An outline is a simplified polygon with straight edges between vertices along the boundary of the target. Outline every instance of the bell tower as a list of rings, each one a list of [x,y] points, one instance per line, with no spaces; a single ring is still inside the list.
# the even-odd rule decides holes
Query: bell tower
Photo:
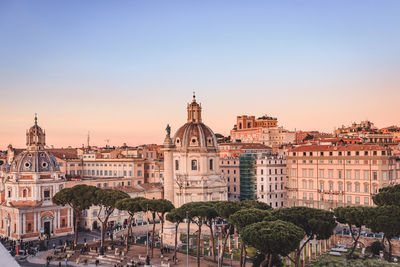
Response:
[[[187,121],[189,123],[201,123],[202,121],[201,113],[202,109],[201,104],[198,104],[196,101],[195,93],[193,93],[193,98],[192,103],[188,104],[187,107],[188,118]]]

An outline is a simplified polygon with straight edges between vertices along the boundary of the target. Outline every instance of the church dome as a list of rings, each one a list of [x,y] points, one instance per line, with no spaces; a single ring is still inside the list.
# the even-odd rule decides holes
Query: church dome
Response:
[[[11,165],[11,172],[16,172],[20,173],[27,172],[50,172],[59,171],[59,168],[56,159],[52,154],[47,151],[43,150],[35,151],[29,151],[27,150],[20,153],[14,160]]]
[[[201,110],[201,105],[196,102],[195,96],[193,96],[193,102],[187,105],[188,119],[187,123],[178,129],[174,136],[173,141],[176,148],[184,150],[193,150],[200,149],[210,151],[217,151],[217,141],[216,137],[214,133],[209,127],[202,123]]]
[[[45,148],[45,133],[42,128],[38,126],[37,122],[37,118],[35,114],[35,122],[33,126],[27,131],[26,135],[27,145],[27,149],[19,154],[13,161],[11,164],[11,172],[49,172],[60,171],[55,157],[49,152]]]

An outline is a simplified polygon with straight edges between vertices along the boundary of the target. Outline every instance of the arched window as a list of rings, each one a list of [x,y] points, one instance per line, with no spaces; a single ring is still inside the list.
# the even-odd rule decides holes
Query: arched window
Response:
[[[31,230],[31,223],[28,223],[27,228],[27,232],[31,232],[32,228]]]
[[[27,196],[27,192],[28,190],[27,189],[23,189],[23,197],[26,198]]]
[[[214,169],[213,166],[214,168],[213,163],[213,159],[210,159],[209,162],[209,166],[210,170],[213,170]]]
[[[251,124],[250,121],[247,125],[247,128],[251,128]]]
[[[242,129],[242,123],[239,123],[239,129]]]
[[[197,170],[198,168],[197,160],[192,160],[191,163],[191,169],[193,170]]]
[[[175,170],[179,170],[179,161],[177,160],[175,160]]]

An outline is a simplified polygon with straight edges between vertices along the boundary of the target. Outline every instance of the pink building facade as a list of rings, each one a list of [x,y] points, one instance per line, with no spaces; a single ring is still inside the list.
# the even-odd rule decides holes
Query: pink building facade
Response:
[[[288,174],[288,206],[306,206],[324,209],[331,209],[338,206],[353,205],[373,206],[372,196],[378,192],[380,188],[390,185],[396,174],[395,158],[391,156],[391,151],[383,146],[373,145],[343,145],[339,146],[325,145],[309,145],[305,146],[301,146],[291,149],[287,158]]]

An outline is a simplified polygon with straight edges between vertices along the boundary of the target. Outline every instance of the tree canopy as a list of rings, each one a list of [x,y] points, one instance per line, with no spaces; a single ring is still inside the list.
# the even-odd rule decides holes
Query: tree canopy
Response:
[[[306,244],[310,241],[314,239],[320,240],[323,239],[328,239],[333,233],[333,231],[337,224],[334,217],[333,212],[313,208],[305,207],[292,207],[290,208],[284,208],[271,211],[271,215],[265,218],[266,221],[271,221],[272,218],[281,220],[289,222],[301,228],[304,232],[307,238],[300,247],[296,249],[295,259],[289,258],[294,262],[297,267],[300,263],[300,258],[301,252]]]
[[[251,208],[247,209],[242,209],[238,211],[229,217],[229,222],[233,224],[236,228],[239,233],[241,233],[244,227],[261,221],[268,215],[268,211],[259,209]]]
[[[306,207],[293,207],[289,208],[285,208],[274,210],[270,214],[278,219],[290,222],[294,224],[303,229],[306,235],[312,239],[314,238],[319,240],[324,239],[328,239],[333,233],[333,231],[337,224],[335,220],[333,212],[324,210]]]
[[[282,256],[286,256],[287,255],[298,247],[300,242],[304,236],[304,231],[292,223],[280,220],[276,220],[274,221],[264,221],[252,224],[244,227],[242,237],[245,243],[250,245],[254,247],[262,253],[268,256],[274,254],[278,254]]]
[[[378,206],[391,205],[393,205],[400,206],[400,185],[393,185],[395,186],[391,186],[385,187],[380,189],[378,194],[374,195],[373,198],[374,203]]]
[[[255,200],[242,200],[244,201],[240,201],[241,207],[244,208],[253,208],[263,210],[268,210],[272,209],[269,205],[263,202],[262,202]]]
[[[389,245],[389,260],[391,260],[392,248],[391,239],[395,237],[400,237],[400,206],[391,205],[389,206],[385,205],[385,206],[372,207],[368,209],[368,219],[366,225],[371,231],[376,233],[383,232],[384,234],[384,238],[388,241]]]
[[[123,199],[130,198],[130,196],[126,193],[118,190],[110,189],[105,189],[97,188],[94,193],[94,205],[100,206],[100,210],[97,214],[98,219],[101,223],[101,247],[104,247],[105,233],[109,217],[113,212],[116,207],[117,202]],[[104,209],[104,213],[102,212]]]
[[[95,194],[94,193],[97,189],[96,187],[92,186],[84,185],[76,185],[71,188],[65,188],[56,193],[51,200],[54,204],[63,206],[68,205],[73,209],[75,217],[74,242],[74,247],[76,247],[78,239],[78,224],[80,215],[82,211],[88,209],[93,205],[94,201]]]

